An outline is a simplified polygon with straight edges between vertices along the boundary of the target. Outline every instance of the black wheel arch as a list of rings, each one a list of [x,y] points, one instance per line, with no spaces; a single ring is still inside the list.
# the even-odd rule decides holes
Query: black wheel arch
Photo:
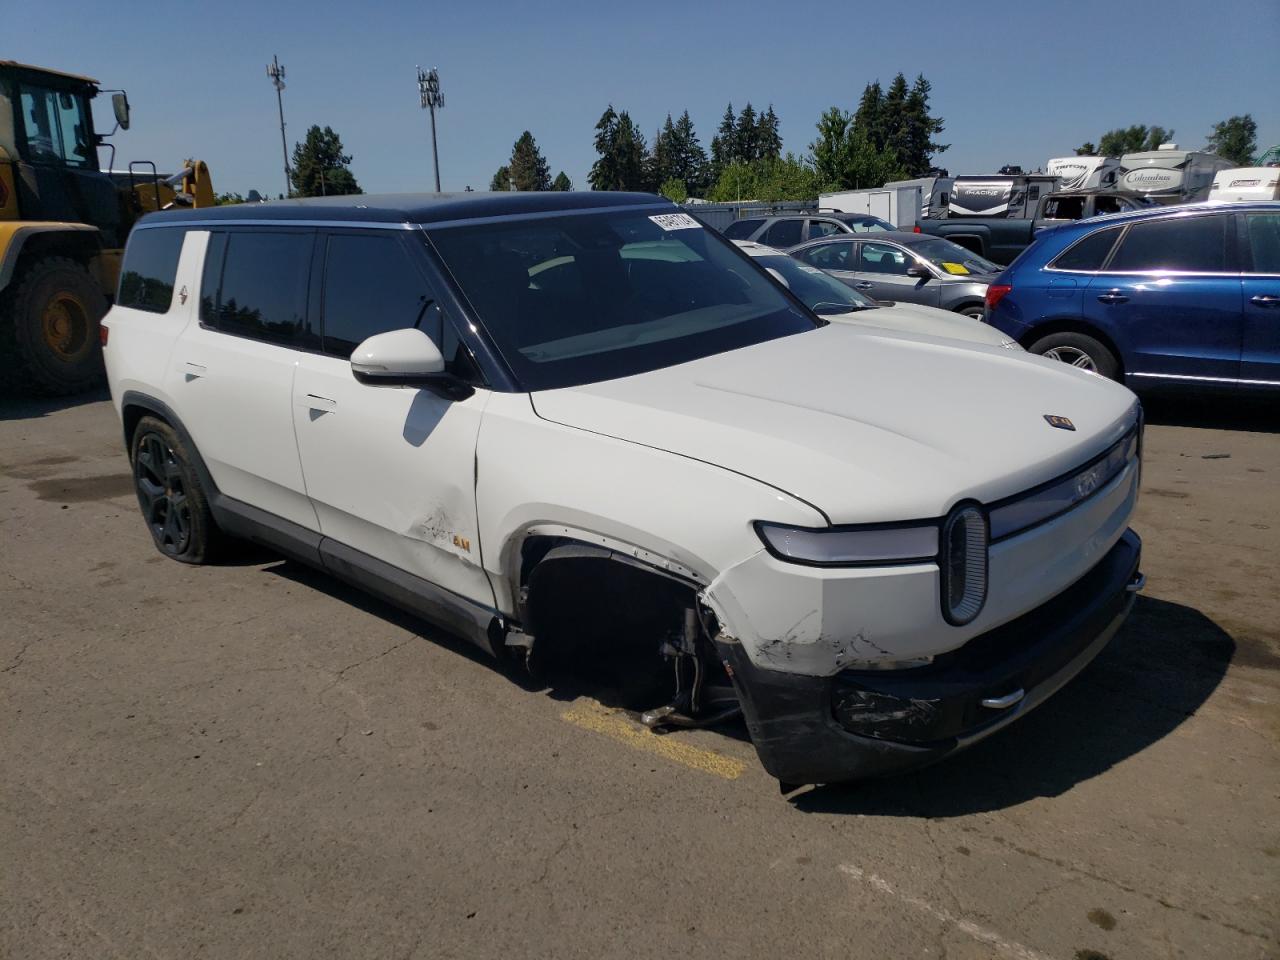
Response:
[[[193,468],[212,505],[216,503],[220,495],[209,471],[190,433],[175,412],[163,401],[138,391],[126,391],[121,397],[121,409],[123,438],[127,455],[132,456],[133,441],[138,425],[145,416],[153,416],[163,420],[177,432],[190,456]]]

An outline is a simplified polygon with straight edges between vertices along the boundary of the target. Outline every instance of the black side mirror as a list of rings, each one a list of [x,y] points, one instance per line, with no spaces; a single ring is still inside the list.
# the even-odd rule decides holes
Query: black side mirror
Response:
[[[126,94],[122,91],[113,94],[112,100],[113,111],[120,129],[127,131],[130,125],[130,109]]]

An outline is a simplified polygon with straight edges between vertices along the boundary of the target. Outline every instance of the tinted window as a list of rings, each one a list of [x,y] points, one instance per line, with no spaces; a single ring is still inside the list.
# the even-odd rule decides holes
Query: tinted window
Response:
[[[851,260],[855,254],[855,243],[828,243],[801,251],[798,255],[801,260],[820,269],[831,270],[839,269],[846,270],[854,270],[854,265]]]
[[[782,248],[793,246],[801,243],[802,218],[779,220],[773,224],[760,240],[767,245]]]
[[[1117,227],[1094,232],[1079,241],[1058,257],[1052,264],[1055,269],[1065,270],[1095,272],[1101,269],[1121,229]]]
[[[846,219],[844,223],[855,233],[887,232],[896,229],[886,221],[873,217],[855,219]]]
[[[209,303],[201,305],[212,315],[212,325],[224,331],[267,341],[296,346],[317,347],[319,339],[311,333],[306,321],[306,303],[314,234],[299,232],[226,232],[222,260],[219,283],[210,283],[210,259],[207,254],[205,292],[202,297],[211,295]]]
[[[867,242],[862,244],[859,272],[900,275],[905,275],[910,264],[905,253],[900,249],[886,244]]]
[[[1173,270],[1200,272],[1223,272],[1226,268],[1226,242],[1228,218],[1224,216],[1206,216],[1187,219],[1181,218],[1133,223],[1122,240],[1108,267],[1109,271]]]
[[[809,223],[809,239],[816,239],[835,234],[847,232],[838,223],[828,220],[811,220]]]
[[[178,263],[185,230],[157,228],[136,230],[129,239],[121,273],[117,302],[120,306],[160,313],[168,312],[172,301]]]
[[[721,236],[689,219],[652,217],[624,208],[589,214],[547,217],[429,229],[432,243],[525,390],[549,389],[627,376],[814,329],[814,320]]]
[[[1051,196],[1045,200],[1042,215],[1044,219],[1077,220],[1084,216],[1085,198],[1081,196],[1067,197],[1055,197]]]
[[[397,236],[382,235],[335,235],[328,238],[323,293],[323,348],[327,352],[346,357],[367,337],[388,331],[413,327],[423,320],[434,299],[432,291]]]
[[[1249,214],[1246,219],[1248,240],[1252,256],[1252,273],[1280,274],[1280,214]]]
[[[759,218],[747,219],[735,221],[723,230],[723,235],[731,239],[746,239],[760,227],[765,221]]]

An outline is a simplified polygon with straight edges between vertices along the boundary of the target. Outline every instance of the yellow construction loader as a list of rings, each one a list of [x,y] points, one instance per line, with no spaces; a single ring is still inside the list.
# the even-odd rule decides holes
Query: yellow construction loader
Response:
[[[102,380],[99,323],[115,293],[123,247],[132,226],[143,213],[175,206],[212,206],[215,200],[206,164],[189,160],[174,176],[161,175],[150,162],[132,162],[124,172],[99,167],[99,146],[116,153],[108,137],[129,127],[129,105],[125,91],[111,91],[116,127],[108,135],[95,132],[90,102],[101,91],[97,81],[86,77],[0,59],[0,391],[52,395],[80,392]]]

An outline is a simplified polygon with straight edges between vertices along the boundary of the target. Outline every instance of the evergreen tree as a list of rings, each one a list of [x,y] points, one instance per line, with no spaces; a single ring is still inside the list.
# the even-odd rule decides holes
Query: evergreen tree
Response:
[[[921,73],[916,79],[907,97],[904,110],[905,133],[903,146],[897,156],[909,177],[925,176],[933,166],[933,155],[945,151],[950,146],[936,142],[933,138],[943,130],[944,120],[932,117],[928,111],[931,85]]]
[[[617,114],[610,104],[596,125],[595,146],[598,156],[589,175],[589,182],[594,190],[648,190],[646,147],[645,138],[626,111]]]
[[[821,115],[817,124],[818,136],[809,146],[819,181],[824,185],[843,189],[848,160],[849,135],[851,124],[857,123],[847,112],[836,106],[831,106]]]
[[[1256,123],[1249,113],[1242,116],[1235,116],[1214,125],[1209,135],[1207,150],[1240,166],[1248,166],[1252,164],[1254,155],[1257,151]]]
[[[676,150],[673,162],[673,174],[683,181],[687,189],[692,195],[700,196],[709,185],[707,166],[708,158],[697,137],[687,108],[675,124]]]
[[[724,167],[732,161],[735,155],[737,139],[737,128],[735,116],[731,102],[727,105],[726,110],[716,134],[711,141],[711,176],[713,180],[718,180]]]
[[[759,138],[757,115],[752,105],[748,102],[738,117],[734,139],[733,159],[740,162],[749,162],[759,158],[758,144]]]
[[[1075,154],[1078,156],[1091,156],[1096,154],[1097,148],[1093,142],[1086,142],[1075,149]]]
[[[323,128],[314,125],[308,129],[304,141],[295,145],[290,174],[294,196],[305,197],[358,194],[362,192],[348,166],[353,157],[344,153],[341,141],[337,133],[327,126]]]
[[[756,147],[760,158],[773,160],[781,157],[782,143],[779,130],[779,120],[771,103],[765,113],[761,115],[757,127]]]
[[[589,173],[588,180],[592,190],[608,190],[617,189],[618,175],[616,164],[615,145],[617,139],[618,117],[610,103],[597,123],[594,144],[598,156]]]
[[[573,184],[564,172],[560,171],[552,183],[551,190],[556,191],[567,192],[573,190]]]
[[[489,187],[489,191],[501,191],[503,192],[511,190],[511,177],[509,167],[503,164],[497,171],[491,180]]]
[[[1155,150],[1163,143],[1173,139],[1174,131],[1159,126],[1133,125],[1127,128],[1119,128],[1109,131],[1102,135],[1097,146],[1098,155],[1112,157],[1119,157],[1127,153]]]
[[[551,179],[547,162],[540,152],[531,133],[525,130],[515,143],[509,163],[509,178],[517,191],[546,191],[551,189]]]
[[[899,72],[891,83],[884,96],[882,110],[883,128],[883,142],[878,144],[873,140],[869,141],[885,150],[891,150],[899,157],[907,156],[910,148],[910,125],[907,115],[907,103],[909,91],[904,74]]]
[[[870,142],[878,148],[884,148],[886,138],[884,108],[884,95],[880,84],[878,80],[865,86],[861,99],[853,117],[854,124],[864,131]]]
[[[678,136],[671,115],[668,113],[663,127],[655,133],[652,149],[648,159],[648,171],[647,176],[649,183],[661,185],[676,176],[675,168],[679,149]]]

